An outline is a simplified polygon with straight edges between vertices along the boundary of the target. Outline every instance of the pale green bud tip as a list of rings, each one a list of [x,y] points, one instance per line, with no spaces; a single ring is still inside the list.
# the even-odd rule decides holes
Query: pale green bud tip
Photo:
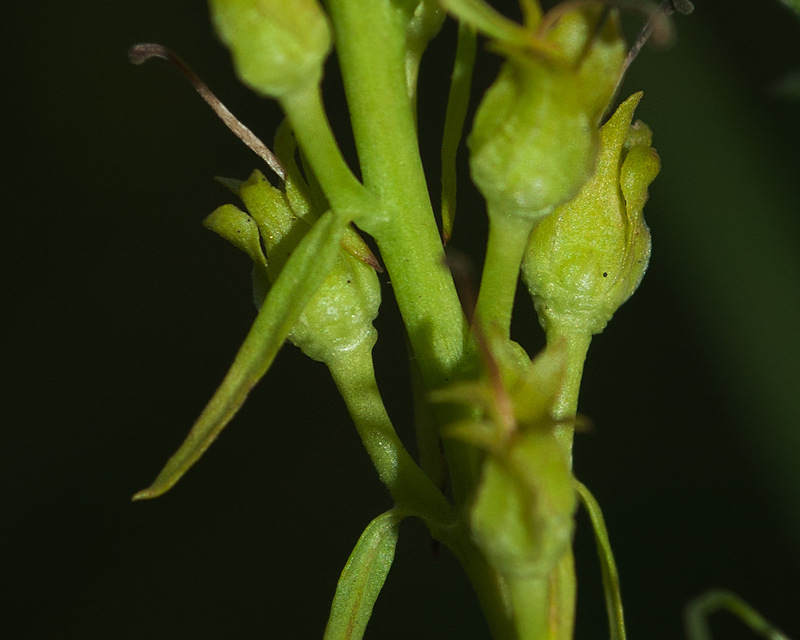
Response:
[[[600,333],[620,305],[626,301],[639,285],[647,266],[651,248],[650,234],[642,215],[648,187],[660,170],[660,159],[650,146],[651,132],[642,122],[631,126],[634,111],[643,94],[637,92],[622,104],[601,131],[600,149],[595,173],[574,198],[556,208],[552,215],[538,223],[532,234],[523,264],[523,276],[534,299],[541,323],[547,329],[554,325],[590,333]]]
[[[211,0],[211,13],[216,28],[223,42],[231,49],[237,71],[243,82],[258,92],[273,97],[280,97],[300,87],[317,84],[321,78],[323,64],[331,48],[332,38],[328,19],[317,0]]]

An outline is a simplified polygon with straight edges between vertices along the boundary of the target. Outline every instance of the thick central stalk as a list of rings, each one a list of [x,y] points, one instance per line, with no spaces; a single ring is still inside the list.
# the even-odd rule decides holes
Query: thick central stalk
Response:
[[[346,92],[364,185],[381,203],[382,213],[358,224],[375,238],[391,279],[397,301],[426,386],[430,389],[446,384],[462,364],[467,329],[452,279],[444,263],[443,249],[432,210],[426,181],[419,153],[413,110],[408,96],[405,66],[405,31],[409,15],[397,3],[386,0],[329,0],[328,6],[334,27],[339,61]]]

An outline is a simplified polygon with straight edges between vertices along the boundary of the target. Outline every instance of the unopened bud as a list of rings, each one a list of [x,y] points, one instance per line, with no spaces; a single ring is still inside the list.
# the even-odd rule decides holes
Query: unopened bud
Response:
[[[270,284],[276,280],[289,257],[311,226],[299,213],[309,211],[314,203],[300,201],[302,190],[295,190],[292,198],[274,186],[257,170],[246,182],[225,181],[228,186],[238,186],[238,194],[247,208],[248,214],[232,205],[224,205],[213,212],[205,221],[205,225],[247,253],[254,262],[253,281],[256,305],[261,306]],[[361,345],[372,347],[377,337],[372,321],[377,317],[380,300],[380,286],[374,269],[342,247],[339,258],[323,283],[311,299],[290,332],[288,339],[312,359],[327,362]]]
[[[232,51],[237,72],[244,83],[262,94],[278,98],[298,88],[318,84],[322,75],[323,65],[332,45],[331,29],[326,15],[316,0],[210,0],[213,21],[222,40]]]
[[[533,231],[523,263],[523,276],[533,298],[542,324],[547,330],[557,325],[592,334],[601,332],[619,306],[625,302],[639,285],[648,264],[651,245],[649,231],[644,221],[642,211],[647,198],[647,189],[660,170],[660,159],[652,147],[650,130],[641,121],[631,126],[634,111],[643,95],[638,92],[623,103],[602,130],[597,165],[593,176],[573,199],[557,207],[552,215],[540,221]]]
[[[597,148],[599,120],[615,89],[626,52],[615,13],[597,30],[602,11],[599,6],[589,5],[561,14],[556,25],[537,40],[532,32],[530,49],[495,41],[494,48],[507,57],[498,79],[487,92],[478,110],[469,142],[472,178],[488,202],[491,215],[515,215],[535,219],[547,214],[557,205],[573,197],[592,172]]]

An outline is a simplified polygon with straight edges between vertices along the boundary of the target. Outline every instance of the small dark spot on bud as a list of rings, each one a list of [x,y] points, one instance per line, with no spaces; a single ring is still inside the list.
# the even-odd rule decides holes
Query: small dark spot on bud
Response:
[[[603,274],[602,274],[604,278],[607,277],[608,277],[608,273],[607,272],[603,272]]]
[[[350,284],[352,282],[349,278],[347,281],[347,284]]]

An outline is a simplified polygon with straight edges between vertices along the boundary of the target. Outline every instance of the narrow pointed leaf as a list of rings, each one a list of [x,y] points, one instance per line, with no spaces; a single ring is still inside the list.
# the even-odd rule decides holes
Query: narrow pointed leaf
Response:
[[[590,517],[594,530],[598,552],[600,559],[607,611],[609,619],[610,635],[610,640],[625,640],[626,636],[619,580],[602,512],[598,503],[586,486],[574,479],[575,487]]]
[[[472,76],[476,54],[476,33],[474,27],[462,22],[459,26],[457,47],[448,100],[442,145],[442,186],[441,205],[443,229],[443,240],[446,245],[452,234],[456,203],[457,178],[456,173],[456,159],[466,117],[471,87]]]
[[[223,381],[195,423],[180,449],[174,454],[151,486],[135,495],[134,500],[157,497],[170,489],[201,456],[239,409],[252,388],[268,370],[276,355],[305,306],[324,280],[338,256],[340,240],[347,221],[334,216],[333,212],[328,212],[321,217],[296,248],[269,292],[253,325]]]
[[[393,561],[398,535],[398,526],[404,515],[395,510],[390,510],[374,519],[363,532],[344,568],[337,586],[328,623],[325,631],[324,640],[361,640],[367,624],[371,616],[373,607],[384,584]]]

